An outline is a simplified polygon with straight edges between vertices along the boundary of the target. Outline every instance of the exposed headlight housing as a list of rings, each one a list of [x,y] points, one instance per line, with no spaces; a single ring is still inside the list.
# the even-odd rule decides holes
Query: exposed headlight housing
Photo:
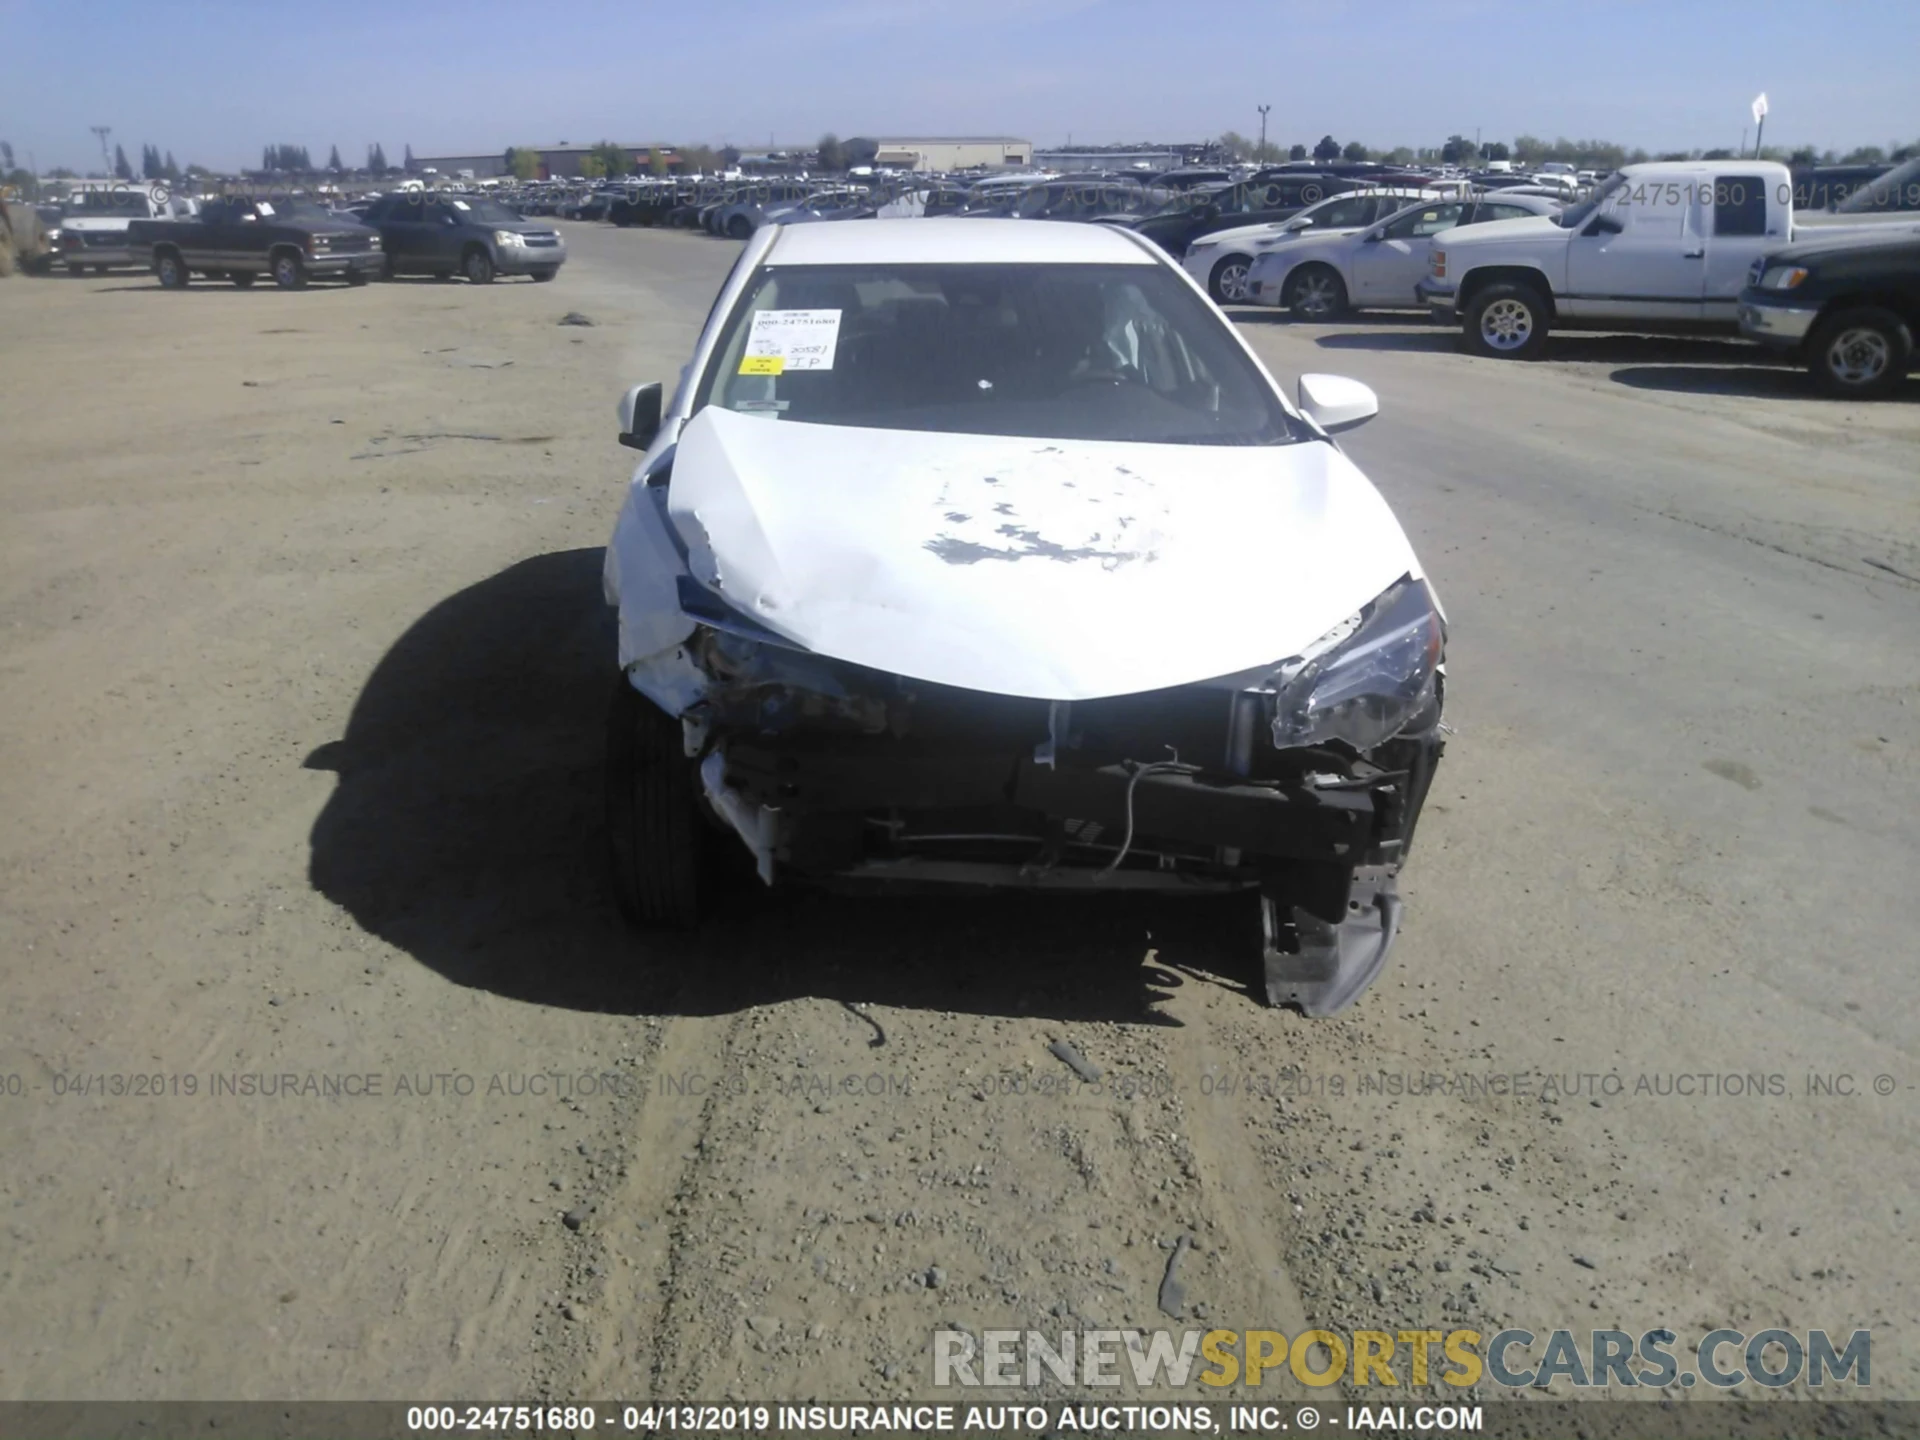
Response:
[[[1760,277],[1759,288],[1771,290],[1788,290],[1797,287],[1810,275],[1806,268],[1797,266],[1768,266]]]
[[[1305,656],[1281,666],[1275,677],[1272,735],[1276,748],[1298,748],[1339,740],[1364,753],[1394,737],[1434,705],[1445,640],[1445,625],[1426,581],[1407,576],[1310,647]]]
[[[498,230],[494,232],[495,243],[503,247],[514,247],[522,244],[522,237],[518,232],[503,230]]]

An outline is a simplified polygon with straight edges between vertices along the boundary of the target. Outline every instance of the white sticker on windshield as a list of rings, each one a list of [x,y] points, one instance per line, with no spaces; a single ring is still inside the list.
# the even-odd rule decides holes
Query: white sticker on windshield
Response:
[[[741,373],[781,374],[797,370],[832,370],[842,311],[838,309],[766,310],[755,314],[741,367]],[[778,360],[778,367],[764,363]]]
[[[256,202],[255,208],[257,213],[264,217],[271,217],[276,213],[273,207],[270,203],[264,202]]]

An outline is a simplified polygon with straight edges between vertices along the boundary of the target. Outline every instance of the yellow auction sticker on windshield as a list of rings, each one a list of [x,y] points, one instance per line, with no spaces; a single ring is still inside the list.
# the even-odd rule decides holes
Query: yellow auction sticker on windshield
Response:
[[[761,375],[778,376],[784,372],[785,358],[780,355],[748,355],[742,359],[738,373],[745,375]]]

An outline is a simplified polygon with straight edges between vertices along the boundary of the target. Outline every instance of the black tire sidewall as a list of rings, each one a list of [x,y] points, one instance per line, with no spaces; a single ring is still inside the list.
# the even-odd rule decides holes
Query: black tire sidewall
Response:
[[[618,675],[609,706],[605,767],[605,799],[609,857],[615,894],[623,914],[635,924],[687,928],[697,924],[708,893],[713,837],[699,810],[697,776],[682,747],[681,725],[633,689],[624,675]]]

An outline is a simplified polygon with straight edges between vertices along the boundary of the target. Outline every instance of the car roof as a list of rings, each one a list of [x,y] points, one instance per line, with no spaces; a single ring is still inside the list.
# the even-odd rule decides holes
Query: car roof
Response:
[[[1019,263],[1062,264],[1158,264],[1155,254],[1126,231],[1097,224],[1032,220],[932,218],[876,219],[855,225],[780,227],[764,261],[783,265]]]

